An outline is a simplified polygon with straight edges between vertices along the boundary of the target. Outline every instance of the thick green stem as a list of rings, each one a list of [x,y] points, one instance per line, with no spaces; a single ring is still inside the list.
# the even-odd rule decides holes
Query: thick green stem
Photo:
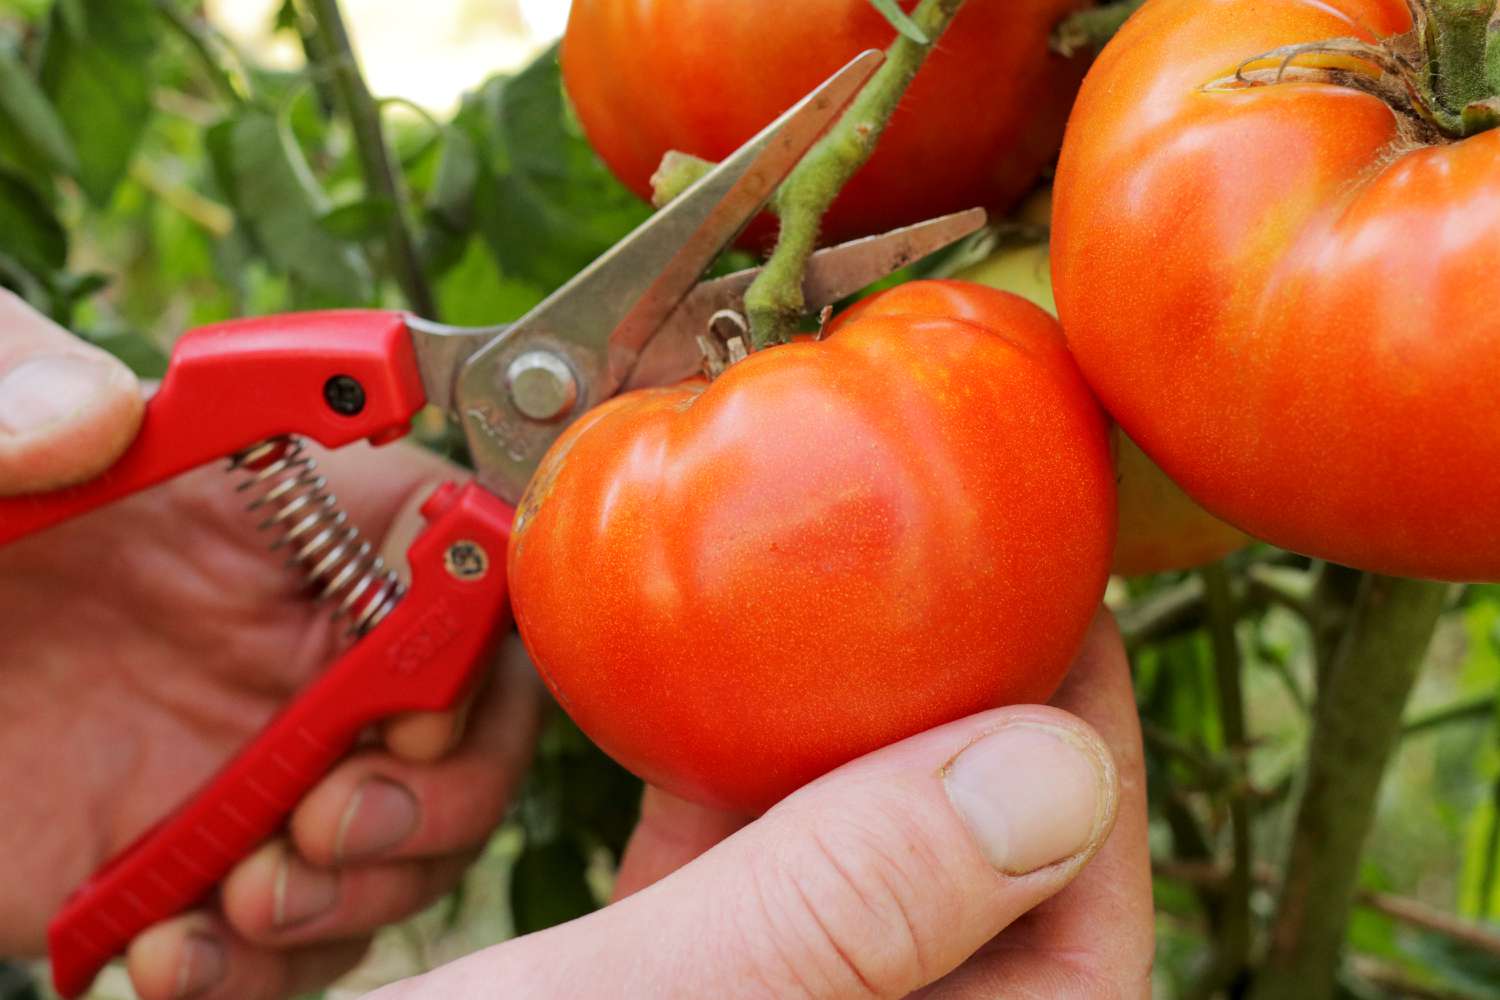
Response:
[[[1418,37],[1428,58],[1428,86],[1432,100],[1445,116],[1461,116],[1468,105],[1495,96],[1486,79],[1486,45],[1491,18],[1495,12],[1495,0],[1424,0],[1419,6],[1424,9],[1425,23],[1418,25]]]
[[[1250,903],[1253,880],[1250,798],[1245,780],[1239,780],[1229,788],[1232,858],[1232,867],[1225,891],[1216,938],[1213,966],[1205,980],[1208,996],[1229,985],[1243,974],[1249,963],[1252,929]],[[1222,563],[1215,563],[1200,571],[1205,584],[1205,596],[1216,675],[1219,717],[1225,749],[1242,776],[1248,753],[1242,683],[1242,662],[1236,633],[1237,615],[1228,572]]]
[[[817,244],[822,218],[841,189],[870,156],[905,91],[946,28],[962,6],[964,0],[922,0],[910,16],[930,42],[922,45],[901,34],[887,51],[885,61],[833,128],[803,159],[782,186],[776,198],[781,222],[777,246],[744,298],[753,350],[790,340],[803,311],[802,281],[806,264]]]
[[[390,267],[411,309],[424,317],[437,319],[436,304],[424,272],[405,210],[407,201],[402,180],[393,163],[378,108],[358,67],[337,0],[309,0],[316,15],[316,30],[322,49],[329,55],[327,68],[352,131],[367,191],[371,197],[386,199],[394,207],[386,227],[386,244]]]
[[[1298,810],[1264,969],[1255,984],[1251,1000],[1323,1000],[1332,995],[1365,839],[1371,826],[1381,779],[1400,736],[1403,710],[1448,595],[1448,585],[1370,575],[1361,579],[1351,618],[1323,675],[1309,753],[1308,773]]]

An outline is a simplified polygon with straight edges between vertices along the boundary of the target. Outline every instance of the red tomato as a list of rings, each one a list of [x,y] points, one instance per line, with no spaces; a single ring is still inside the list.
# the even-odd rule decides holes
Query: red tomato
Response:
[[[1246,88],[1210,85],[1271,48],[1347,36],[1376,39],[1410,28],[1406,0],[1217,0],[1149,0],[1105,50],[1085,83],[1071,122],[1055,186],[1053,273],[1060,316],[1080,365],[1108,410],[1153,459],[1207,509],[1256,536],[1303,553],[1389,574],[1469,580],[1500,580],[1500,313],[1494,306],[1494,263],[1500,253],[1500,131],[1422,146],[1380,99],[1347,87],[1307,81]]]
[[[962,282],[919,282],[898,287],[858,305],[826,340],[772,347],[732,366],[716,382],[625,394],[587,413],[554,444],[520,506],[508,562],[519,632],[560,703],[600,746],[642,777],[680,796],[734,810],[759,810],[835,766],[898,739],[997,704],[1044,701],[1058,685],[1104,592],[1113,540],[1114,488],[1105,421],[1049,316],[1018,298]]]
[[[1118,528],[1112,571],[1124,577],[1197,567],[1218,560],[1244,547],[1250,541],[1243,533],[1207,513],[1180,489],[1125,435],[1115,428],[1114,446],[1118,493]],[[1051,312],[1055,312],[1046,244],[1004,248],[955,275],[1021,296]]]
[[[791,8],[734,0],[573,0],[561,61],[567,87],[591,144],[626,185],[649,199],[651,178],[666,151],[677,150],[716,160],[727,155],[863,49],[888,47],[896,32],[868,0],[805,0]],[[1063,59],[1049,52],[1048,37],[1058,21],[1092,0],[969,0],[915,80],[871,160],[844,190],[823,223],[830,242],[871,233],[976,205],[1004,207],[1024,193],[1056,153],[1069,105],[1083,74],[1083,61]]]

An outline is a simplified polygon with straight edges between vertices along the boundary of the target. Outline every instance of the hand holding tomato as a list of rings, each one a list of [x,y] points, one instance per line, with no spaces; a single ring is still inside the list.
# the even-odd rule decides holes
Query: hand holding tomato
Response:
[[[826,341],[772,347],[732,366],[712,384],[629,393],[588,412],[555,443],[520,505],[509,556],[515,621],[540,671],[568,712],[601,747],[644,778],[685,799],[754,812],[841,763],[925,729],[997,705],[1044,701],[1055,691],[1104,591],[1114,533],[1115,493],[1105,423],[1049,316],[1016,297],[964,282],[916,282],[867,299],[832,324]]]
[[[488,949],[375,994],[368,1000],[442,1000],[500,995],[647,997],[801,997],[833,1000],[930,994],[953,998],[1147,996],[1153,927],[1143,760],[1127,662],[1112,621],[1100,613],[1053,704],[986,711],[866,756],[795,793],[755,822],[650,791],[615,885],[617,902],[590,917]]]

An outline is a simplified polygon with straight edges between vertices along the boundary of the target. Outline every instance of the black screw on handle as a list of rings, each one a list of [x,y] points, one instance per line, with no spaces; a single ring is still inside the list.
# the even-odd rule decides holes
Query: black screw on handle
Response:
[[[353,416],[362,411],[366,402],[366,396],[362,385],[353,377],[346,375],[335,375],[325,383],[323,392],[325,400],[331,409],[342,415]]]

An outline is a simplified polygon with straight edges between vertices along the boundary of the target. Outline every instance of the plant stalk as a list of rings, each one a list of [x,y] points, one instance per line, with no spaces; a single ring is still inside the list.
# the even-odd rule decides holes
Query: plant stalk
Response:
[[[411,310],[424,317],[438,319],[436,302],[426,278],[406,213],[407,200],[401,178],[393,163],[377,104],[370,93],[356,60],[337,0],[309,0],[316,16],[316,32],[328,59],[327,67],[343,110],[350,122],[368,196],[388,199],[394,207],[386,227],[385,241],[391,269]]]
[[[781,222],[777,246],[755,281],[747,290],[744,299],[753,350],[789,341],[804,310],[802,280],[806,264],[817,245],[822,217],[848,181],[869,158],[905,91],[931,51],[962,6],[964,0],[922,0],[910,16],[930,42],[923,45],[900,33],[887,51],[883,63],[835,125],[803,159],[779,189],[776,200]]]
[[[1239,979],[1248,967],[1251,943],[1251,894],[1253,883],[1253,863],[1251,843],[1251,806],[1247,780],[1243,778],[1248,753],[1242,680],[1242,662],[1236,633],[1237,615],[1228,572],[1223,563],[1215,563],[1201,570],[1214,661],[1220,725],[1225,749],[1242,778],[1227,789],[1231,831],[1232,865],[1225,889],[1217,931],[1213,965],[1205,980],[1209,996]]]
[[[1306,782],[1299,805],[1264,968],[1251,993],[1252,1000],[1325,1000],[1333,994],[1349,911],[1354,900],[1362,848],[1372,824],[1380,782],[1401,734],[1402,713],[1449,593],[1446,584],[1369,575],[1361,578],[1349,623],[1323,673],[1314,720]]]

